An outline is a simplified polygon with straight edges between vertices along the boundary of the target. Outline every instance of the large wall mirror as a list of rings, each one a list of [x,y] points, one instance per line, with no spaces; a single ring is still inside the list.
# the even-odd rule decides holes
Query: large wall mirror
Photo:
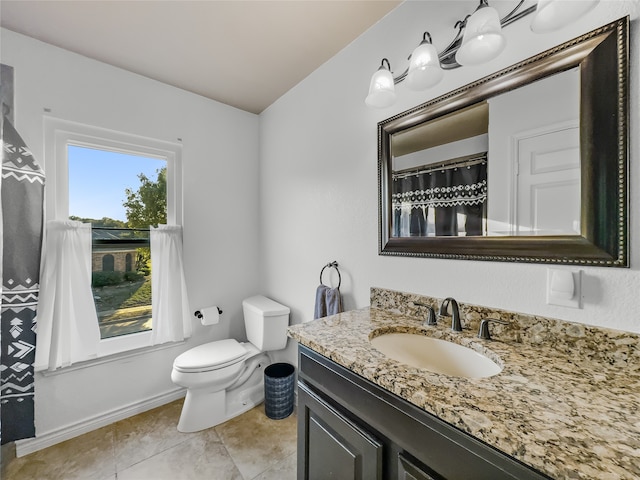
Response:
[[[510,67],[379,123],[378,128],[379,222],[379,254],[463,259],[627,267],[628,165],[627,139],[628,121],[628,38],[629,18],[625,17]]]

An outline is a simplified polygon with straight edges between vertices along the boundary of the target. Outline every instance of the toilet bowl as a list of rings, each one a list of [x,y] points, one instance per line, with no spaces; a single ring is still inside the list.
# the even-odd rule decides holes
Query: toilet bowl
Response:
[[[249,410],[264,400],[264,368],[272,363],[268,352],[284,349],[287,341],[286,330],[289,320],[289,308],[263,296],[254,296],[243,301],[243,312],[248,342],[242,343],[234,339],[226,339],[207,343],[193,348],[181,354],[174,360],[171,378],[174,383],[188,389],[178,425],[178,430],[182,432],[193,432],[212,427]]]

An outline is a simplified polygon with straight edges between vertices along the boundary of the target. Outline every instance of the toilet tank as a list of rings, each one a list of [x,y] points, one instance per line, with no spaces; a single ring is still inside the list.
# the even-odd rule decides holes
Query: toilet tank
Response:
[[[243,301],[243,312],[247,338],[249,342],[262,351],[269,351],[280,350],[286,347],[287,339],[287,329],[289,322],[289,317],[290,309],[264,296],[259,295],[248,298]]]

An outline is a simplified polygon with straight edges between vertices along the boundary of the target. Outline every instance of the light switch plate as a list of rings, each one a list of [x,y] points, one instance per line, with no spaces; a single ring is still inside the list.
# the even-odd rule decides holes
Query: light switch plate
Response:
[[[547,268],[547,275],[546,303],[550,305],[555,305],[582,309],[582,299],[581,284],[582,270],[577,270],[573,271],[562,269]],[[573,292],[569,298],[566,293],[568,282],[573,282]],[[556,290],[552,289],[555,285]]]

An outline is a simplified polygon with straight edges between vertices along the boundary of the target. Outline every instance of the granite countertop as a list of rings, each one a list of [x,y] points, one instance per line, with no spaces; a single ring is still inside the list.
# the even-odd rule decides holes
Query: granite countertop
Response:
[[[462,333],[454,333],[444,321],[433,327],[425,326],[415,317],[378,308],[368,307],[289,327],[289,336],[306,346],[402,398],[553,478],[566,479],[640,479],[640,365],[635,364],[636,358],[625,358],[623,362],[607,360],[600,355],[590,355],[579,349],[567,349],[550,342],[535,344],[509,339],[480,340],[476,337],[477,329],[466,328]],[[445,339],[467,346],[487,355],[503,367],[503,371],[493,377],[478,379],[452,377],[405,365],[388,358],[370,345],[369,338],[385,331],[414,332]],[[629,342],[637,342],[636,338],[621,336],[614,341],[628,346]]]

